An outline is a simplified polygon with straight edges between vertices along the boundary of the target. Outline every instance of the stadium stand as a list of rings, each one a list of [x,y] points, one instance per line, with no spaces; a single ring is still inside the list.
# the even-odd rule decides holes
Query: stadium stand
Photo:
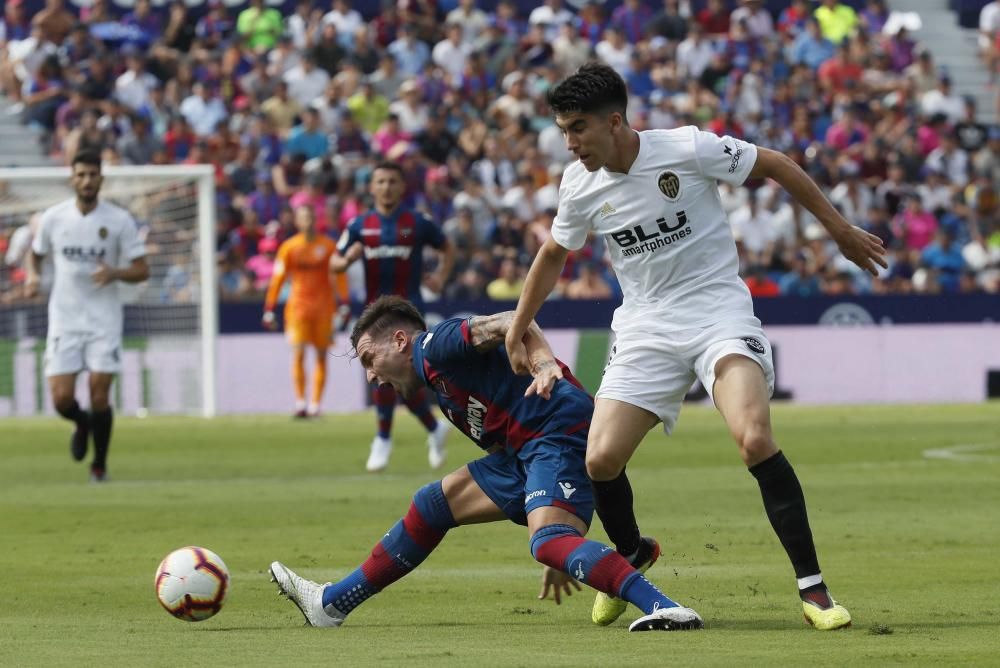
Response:
[[[570,158],[543,99],[546,88],[594,56],[614,66],[630,84],[630,121],[637,130],[694,124],[720,134],[731,133],[791,155],[818,181],[848,220],[881,236],[891,251],[891,267],[875,280],[838,256],[821,226],[769,182],[721,188],[748,285],[756,296],[1000,292],[1000,134],[993,83],[1000,22],[998,3],[909,0],[893,11],[880,0],[852,7],[835,0],[778,2],[712,0],[570,5],[551,0],[536,8],[511,2],[401,0],[378,7],[339,0],[268,6],[260,0],[234,8],[217,0],[196,6],[177,0],[160,9],[140,0],[128,9],[100,0],[79,11],[56,0],[7,0],[0,32],[3,164],[64,164],[83,146],[100,148],[107,164],[211,163],[216,167],[220,288],[223,300],[261,299],[264,282],[254,272],[270,248],[293,232],[289,207],[308,202],[318,210],[321,228],[335,238],[349,219],[366,207],[366,179],[377,160],[402,162],[409,180],[408,200],[439,222],[459,251],[453,279],[441,298],[472,299],[510,293],[549,234],[562,168]],[[561,287],[568,297],[590,298],[619,290],[600,239],[594,239],[568,263]],[[19,300],[20,259],[8,258],[0,272],[0,300]],[[977,54],[975,32],[958,26],[984,14]],[[16,232],[0,218],[0,250]]]

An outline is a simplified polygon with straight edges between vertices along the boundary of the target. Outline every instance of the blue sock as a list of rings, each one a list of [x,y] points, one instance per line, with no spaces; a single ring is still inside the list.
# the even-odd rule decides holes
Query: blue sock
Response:
[[[342,580],[325,588],[323,595],[323,607],[332,605],[341,614],[346,615],[366,600],[417,567],[438,545],[448,530],[456,525],[441,486],[441,481],[436,481],[418,490],[406,516],[394,525],[386,535],[374,548],[366,561],[358,568]]]

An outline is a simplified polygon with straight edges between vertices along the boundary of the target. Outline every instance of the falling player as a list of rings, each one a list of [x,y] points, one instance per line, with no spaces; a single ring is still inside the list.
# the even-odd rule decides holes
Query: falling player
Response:
[[[32,296],[38,292],[41,261],[45,255],[53,254],[54,281],[49,300],[45,371],[54,407],[61,416],[76,424],[69,446],[74,460],[82,461],[87,455],[89,436],[93,435],[94,451],[89,478],[94,482],[105,482],[113,416],[109,395],[115,374],[120,371],[123,328],[123,306],[115,282],[138,283],[149,277],[145,246],[139,236],[136,222],[127,210],[98,199],[103,179],[99,154],[82,150],[73,157],[70,180],[76,196],[48,209],[41,216],[38,231],[33,241],[26,282],[27,293]],[[84,370],[89,372],[90,414],[81,408],[75,397],[77,375]]]
[[[429,330],[416,306],[397,296],[386,296],[367,307],[352,331],[352,343],[370,381],[393,386],[404,398],[426,389],[433,391],[442,410],[457,427],[489,454],[418,490],[406,515],[384,535],[364,563],[340,582],[323,585],[302,578],[278,561],[269,569],[280,590],[295,603],[311,626],[338,627],[357,606],[419,566],[443,539],[447,531],[461,525],[507,520],[529,527],[531,555],[545,566],[541,599],[551,592],[558,603],[561,591],[570,594],[568,575],[616,598],[635,604],[644,615],[630,625],[629,631],[701,629],[703,622],[697,613],[670,600],[614,549],[585,538],[592,517],[593,501],[584,461],[593,401],[565,367],[554,358],[536,325],[526,330],[525,339],[534,379],[514,375],[502,344],[513,313],[444,321]]]
[[[721,137],[692,127],[636,132],[626,120],[627,91],[623,79],[607,65],[590,63],[548,91],[548,101],[568,148],[578,159],[566,168],[560,188],[559,209],[548,240],[534,258],[505,344],[516,372],[530,372],[521,339],[558,278],[570,251],[581,247],[590,231],[604,235],[625,296],[611,323],[617,340],[597,394],[587,453],[587,470],[594,483],[596,510],[616,546],[627,551],[640,540],[637,531],[615,517],[620,508],[630,507],[632,493],[622,472],[646,433],[659,422],[669,434],[676,422],[683,398],[696,377],[707,388],[738,446],[743,461],[758,483],[769,519],[793,566],[805,618],[818,629],[835,629],[850,625],[850,614],[831,597],[821,573],[808,519],[804,496],[794,469],[774,442],[768,406],[774,379],[771,349],[756,317],[748,289],[739,276],[736,248],[718,195],[717,180],[739,185],[749,178],[773,178],[822,223],[844,255],[863,269],[876,275],[876,264],[887,266],[879,238],[847,223],[794,161],[781,154],[731,137]],[[594,609],[595,621],[611,618],[623,609],[599,596]]]
[[[338,243],[338,254],[331,259],[330,269],[337,273],[343,272],[355,261],[363,257],[367,305],[383,295],[400,295],[421,307],[420,285],[423,278],[423,254],[426,247],[436,248],[440,255],[437,272],[426,280],[429,288],[440,293],[451,272],[454,262],[454,250],[438,226],[418,212],[402,206],[406,186],[402,169],[397,163],[383,162],[374,169],[371,177],[370,192],[374,200],[374,209],[354,218],[348,225]],[[366,469],[372,472],[379,471],[387,467],[392,448],[391,429],[397,394],[390,385],[371,387],[377,415],[377,433],[372,442]],[[445,461],[445,441],[448,429],[447,423],[437,421],[432,412],[426,392],[421,391],[406,399],[407,405],[428,431],[428,459],[432,469],[438,469]]]
[[[335,252],[335,243],[329,238],[316,232],[314,209],[309,206],[300,206],[294,212],[297,234],[283,242],[278,250],[275,267],[266,296],[262,323],[266,329],[275,329],[277,325],[274,310],[286,279],[291,279],[291,292],[285,307],[284,318],[286,337],[293,350],[292,375],[296,402],[294,415],[299,418],[312,417],[318,415],[326,378],[326,352],[332,341],[333,329],[332,323],[338,299],[341,304],[347,304],[347,294],[336,296],[328,268],[330,259]],[[305,359],[307,346],[312,346],[316,355],[310,401],[306,403],[306,378]]]

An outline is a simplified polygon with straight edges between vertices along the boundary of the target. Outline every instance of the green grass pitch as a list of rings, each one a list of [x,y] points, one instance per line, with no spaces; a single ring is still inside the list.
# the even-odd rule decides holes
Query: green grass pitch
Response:
[[[854,628],[834,633],[813,632],[802,620],[789,563],[766,521],[756,484],[742,466],[718,416],[708,408],[686,408],[674,438],[651,433],[629,467],[641,527],[661,541],[665,554],[648,575],[669,595],[698,609],[707,624],[701,632],[627,634],[627,623],[639,615],[634,607],[612,628],[595,628],[589,620],[592,592],[585,589],[560,606],[536,600],[540,569],[529,556],[526,529],[507,523],[454,529],[422,567],[355,611],[341,630],[305,629],[294,605],[278,597],[265,569],[276,558],[318,581],[339,578],[355,567],[407,508],[413,491],[435,477],[427,468],[423,433],[411,417],[397,412],[396,451],[387,474],[365,475],[363,467],[374,422],[373,415],[333,416],[301,424],[284,417],[118,419],[110,462],[111,484],[88,485],[86,467],[69,460],[69,425],[56,419],[4,420],[0,426],[0,567],[3,603],[0,612],[0,666],[139,666],[514,666],[999,665],[1000,653],[997,566],[1000,553],[1000,404],[969,406],[822,408],[776,406],[775,433],[803,482],[823,571],[835,595],[854,615]],[[168,616],[155,601],[152,576],[160,559],[173,548],[199,544],[218,552],[231,570],[231,592],[222,613],[203,623],[185,623]],[[452,432],[448,471],[477,456],[476,448]],[[606,538],[598,523],[592,535]]]

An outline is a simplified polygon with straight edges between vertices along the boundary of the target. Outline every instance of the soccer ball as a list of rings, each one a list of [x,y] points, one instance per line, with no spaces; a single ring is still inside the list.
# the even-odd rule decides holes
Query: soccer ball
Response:
[[[175,550],[166,556],[156,570],[155,587],[157,598],[164,609],[178,619],[195,622],[210,618],[220,610],[227,594],[229,582],[229,572],[221,558],[213,552],[201,547],[189,546]]]

